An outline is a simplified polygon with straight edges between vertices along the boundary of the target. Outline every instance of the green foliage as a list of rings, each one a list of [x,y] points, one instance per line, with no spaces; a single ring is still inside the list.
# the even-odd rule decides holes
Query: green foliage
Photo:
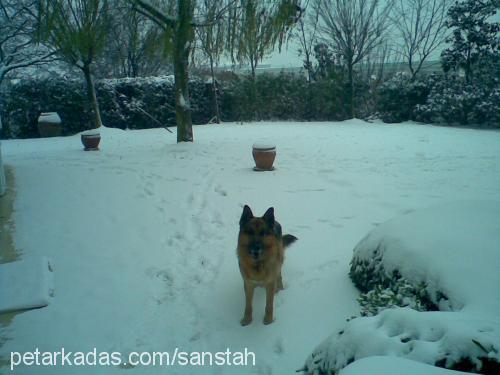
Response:
[[[232,27],[229,28],[228,43],[232,58],[240,63],[249,63],[253,74],[255,73],[255,69],[260,61],[275,48],[276,44],[280,47],[287,36],[289,31],[300,16],[301,9],[298,5],[298,1],[294,0],[283,0],[271,2],[267,2],[259,0],[241,0],[236,6],[232,18]]]
[[[420,284],[415,286],[408,282],[409,281],[402,277],[391,283],[391,286],[386,288],[380,284],[375,285],[373,289],[365,293],[363,293],[357,298],[361,308],[361,316],[372,316],[376,315],[381,311],[388,308],[397,307],[408,307],[420,311],[426,311],[430,308],[425,304],[426,298],[425,284]]]
[[[110,26],[109,4],[108,0],[40,0],[39,5],[40,19],[39,32],[40,40],[56,48],[59,54],[69,63],[80,68],[85,65],[90,65],[103,50],[106,42]]]
[[[396,123],[411,120],[415,120],[414,112],[417,105],[425,104],[428,96],[432,88],[439,79],[436,75],[428,76],[422,76],[412,80],[411,74],[399,73],[394,76],[382,84],[377,90],[377,105],[376,110],[381,119],[385,122],[390,123]]]
[[[437,305],[439,301],[432,299],[431,294],[424,283],[413,283],[406,279],[396,270],[390,273],[386,271],[383,265],[383,252],[380,247],[374,250],[372,258],[369,260],[352,257],[349,275],[356,287],[362,292],[358,300],[361,307],[361,316],[372,316],[387,308],[396,307],[409,307],[416,310],[423,311],[433,311],[438,310]],[[446,296],[442,293],[437,293],[437,298],[446,299]]]
[[[437,123],[453,125],[463,125],[479,127],[487,127],[496,128],[500,127],[500,90],[498,86],[490,87],[483,82],[479,81],[468,83],[462,78],[451,74],[448,78],[439,80],[432,88],[425,104],[417,105],[415,109],[415,118],[419,121],[431,123]]]
[[[40,112],[56,111],[62,119],[62,135],[71,135],[84,130],[92,128],[91,115],[86,99],[85,85],[79,80],[62,78],[57,79],[23,80],[11,85],[6,89],[2,106],[0,110],[3,123],[2,138],[30,138],[38,136],[37,121]],[[101,111],[104,125],[108,127],[126,129],[141,129],[175,125],[173,76],[165,77],[101,80],[96,82],[97,93],[101,99]],[[191,106],[195,123],[203,124],[209,120],[211,112],[207,85],[201,80],[194,79],[190,81],[189,88],[192,95]]]
[[[222,117],[224,121],[284,120],[315,120],[319,121],[334,120],[343,120],[347,118],[343,98],[344,93],[342,85],[334,80],[322,80],[308,83],[305,76],[285,73],[281,73],[277,75],[267,74],[257,74],[254,81],[250,76],[234,76],[222,82],[222,92],[221,105]]]
[[[80,130],[91,129],[90,113],[88,109],[85,88],[83,82],[69,79],[62,78],[57,80],[52,79],[36,80],[22,80],[8,86],[2,95],[4,99],[0,109],[3,123],[2,138],[33,138],[38,136],[37,119],[41,112],[57,112],[61,118],[63,126],[62,135],[73,134]]]
[[[449,9],[448,14],[447,27],[453,28],[453,33],[446,41],[452,45],[441,53],[443,68],[445,72],[452,70],[463,69],[465,73],[466,82],[470,82],[474,77],[476,67],[484,64],[484,58],[491,60],[496,60],[500,59],[500,23],[491,21],[500,6],[500,0],[486,0],[482,1],[474,0],[464,0],[456,3]]]

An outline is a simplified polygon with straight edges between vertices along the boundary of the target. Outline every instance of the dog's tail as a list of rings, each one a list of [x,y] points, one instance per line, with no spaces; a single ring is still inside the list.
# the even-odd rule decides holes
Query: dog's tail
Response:
[[[284,234],[282,238],[283,247],[285,248],[292,244],[293,243],[298,240],[298,238],[290,234]]]

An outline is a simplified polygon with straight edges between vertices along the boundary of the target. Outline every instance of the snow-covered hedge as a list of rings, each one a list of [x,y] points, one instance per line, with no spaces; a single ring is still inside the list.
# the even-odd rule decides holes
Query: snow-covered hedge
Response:
[[[360,298],[363,316],[350,320],[342,331],[331,336],[314,350],[306,362],[306,372],[310,374],[334,374],[352,362],[372,355],[397,356],[438,366],[486,374],[500,374],[500,322],[497,315],[500,310],[500,276],[498,269],[500,254],[498,247],[500,240],[500,202],[483,202],[469,201],[444,204],[436,207],[416,211],[389,221],[377,227],[361,240],[355,248],[351,266],[350,276],[363,293]],[[437,309],[441,311],[422,311]]]
[[[469,372],[476,372],[494,375],[498,372],[500,325],[495,317],[479,320],[474,316],[451,312],[420,312],[407,308],[396,309],[388,309],[373,317],[363,317],[350,320],[343,330],[331,336],[315,349],[306,362],[306,373],[317,375],[335,374],[346,366],[357,360],[373,356],[396,356],[432,365]]]
[[[464,125],[499,128],[500,126],[500,88],[497,86],[500,80],[496,79],[497,83],[487,84],[479,80],[471,83],[466,83],[463,78],[451,75],[445,79],[440,80],[436,82],[429,94],[427,100],[424,104],[418,104],[415,108],[415,119],[424,122],[437,123],[455,125]]]
[[[440,75],[421,76],[412,80],[409,74],[400,73],[383,83],[377,90],[377,114],[385,122],[391,123],[412,120],[429,123],[448,125],[465,125],[477,127],[491,127],[496,128],[500,127],[500,89],[498,85],[499,80],[490,77],[479,79],[471,83],[466,83],[463,77],[451,74],[446,76]]]
[[[4,126],[2,137],[7,138],[25,138],[38,136],[36,123],[40,112],[58,112],[62,120],[63,135],[73,134],[91,128],[90,115],[84,82],[70,78],[61,77],[57,79],[28,79],[18,80],[9,85],[3,95],[4,100],[0,109]],[[174,102],[174,84],[172,76],[146,78],[98,80],[95,84],[103,122],[106,127],[138,129],[158,127],[160,123],[167,126],[175,126]],[[193,122],[199,124],[207,122],[211,118],[210,91],[204,81],[195,78],[190,81],[190,91]],[[151,120],[151,116],[159,122]]]
[[[391,123],[397,123],[415,119],[414,111],[416,106],[420,104],[425,104],[430,91],[436,81],[441,78],[435,75],[418,77],[414,80],[411,79],[411,75],[407,73],[398,73],[382,84],[377,90],[377,109],[378,115],[384,122]]]
[[[228,75],[222,80],[223,92],[221,99],[222,118],[226,121],[246,121],[259,120],[334,121],[347,119],[346,104],[346,91],[341,82],[332,78],[315,81],[308,83],[305,75],[281,72],[280,74],[269,74],[265,73],[256,75],[255,82],[248,76]]]

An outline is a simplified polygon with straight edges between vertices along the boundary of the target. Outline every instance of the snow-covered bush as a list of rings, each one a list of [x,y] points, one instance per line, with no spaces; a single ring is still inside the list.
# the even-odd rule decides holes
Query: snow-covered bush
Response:
[[[38,136],[37,119],[41,112],[58,112],[64,125],[63,134],[70,134],[89,127],[90,121],[90,113],[86,105],[87,101],[84,89],[84,82],[63,77],[57,79],[24,79],[16,80],[7,86],[2,94],[3,100],[1,111],[3,124],[2,138],[30,138]]]
[[[447,368],[492,375],[500,373],[500,323],[498,319],[500,287],[498,268],[500,257],[497,246],[500,242],[500,202],[465,201],[445,204],[426,209],[414,211],[380,225],[365,236],[355,247],[350,272],[351,279],[363,293],[360,298],[363,317],[351,319],[341,331],[332,335],[314,350],[307,360],[304,370],[309,374],[335,374],[349,364],[359,359],[375,355],[396,356]]]
[[[397,268],[388,273],[384,268],[383,262],[384,246],[382,242],[374,250],[370,259],[354,256],[351,261],[351,265],[349,276],[356,286],[362,293],[358,299],[361,309],[360,316],[372,316],[387,308],[396,307],[409,307],[419,311],[428,311],[437,310],[436,304],[432,302],[426,290],[426,284],[422,282],[411,283],[406,278],[402,276]],[[445,300],[446,298],[443,293],[438,291],[437,295],[441,299]]]
[[[85,86],[82,81],[71,78],[61,77],[57,79],[24,79],[15,81],[8,86],[3,94],[4,99],[1,111],[3,123],[2,138],[25,138],[38,136],[37,121],[40,112],[58,112],[62,121],[62,135],[69,135],[91,128],[90,113],[87,103]],[[157,77],[114,79],[100,80],[95,83],[103,124],[108,127],[119,128],[140,129],[175,125],[174,99],[174,84],[172,76]],[[198,124],[206,123],[211,117],[209,89],[202,79],[193,78],[189,84],[193,123]]]
[[[414,119],[414,110],[417,105],[425,103],[428,95],[433,85],[439,78],[435,75],[418,77],[412,81],[410,74],[404,73],[397,73],[391,78],[383,83],[377,90],[377,102],[376,109],[380,118],[385,122],[390,123],[394,123],[406,121]]]
[[[376,285],[373,289],[365,293],[362,293],[358,299],[361,309],[361,316],[373,316],[385,309],[395,307],[408,307],[418,311],[428,311],[429,309],[425,291],[425,285],[421,284],[417,286],[410,284],[405,278],[401,277],[390,286],[386,288],[380,284]]]
[[[463,78],[453,75],[451,75],[436,84],[432,89],[425,104],[417,105],[415,109],[415,119],[422,122],[448,124],[451,125],[464,125],[486,127],[500,127],[500,90],[497,85],[489,85],[480,80],[467,84]]]
[[[342,368],[359,359],[374,356],[395,356],[437,366],[464,371],[495,375],[498,374],[500,357],[499,350],[500,325],[497,319],[491,317],[478,321],[477,317],[451,312],[420,312],[407,308],[396,308],[385,310],[373,317],[361,317],[350,320],[342,330],[330,336],[313,351],[306,361],[304,371],[309,374],[320,375],[336,375]]]

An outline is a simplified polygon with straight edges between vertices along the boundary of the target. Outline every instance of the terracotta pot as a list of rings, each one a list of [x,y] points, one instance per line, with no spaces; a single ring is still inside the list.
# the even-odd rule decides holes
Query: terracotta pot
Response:
[[[56,112],[44,112],[46,113],[41,113],[38,119],[38,130],[40,137],[53,137],[61,135],[61,120],[59,116]]]
[[[273,165],[276,155],[276,149],[274,145],[266,144],[254,144],[252,150],[252,154],[256,165],[254,170],[259,171],[269,171],[274,169]]]
[[[100,142],[101,138],[101,137],[99,132],[94,130],[95,131],[88,131],[81,134],[81,140],[85,151],[94,151],[99,150],[98,146]]]

